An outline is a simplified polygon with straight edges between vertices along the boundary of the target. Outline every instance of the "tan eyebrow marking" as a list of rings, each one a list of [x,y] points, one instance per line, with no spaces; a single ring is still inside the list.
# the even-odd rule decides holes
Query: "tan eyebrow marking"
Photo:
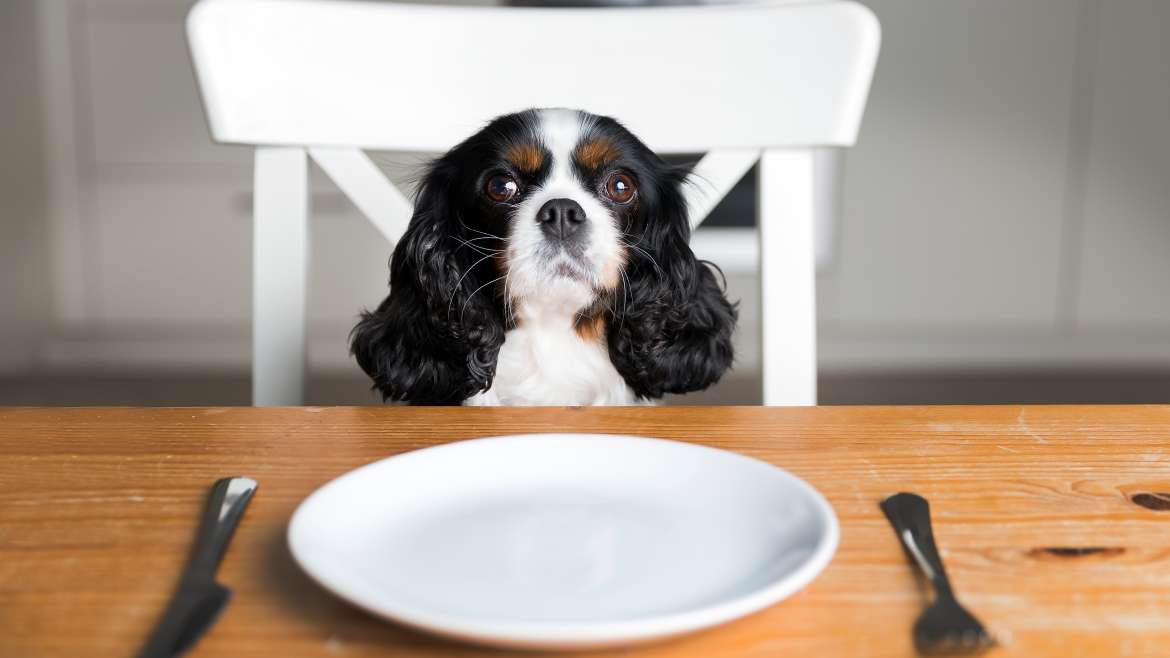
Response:
[[[599,169],[617,159],[621,153],[619,149],[609,138],[601,137],[582,144],[577,147],[575,155],[577,160],[586,167],[592,169]]]
[[[509,162],[520,170],[527,173],[531,173],[539,171],[542,167],[544,163],[545,155],[543,150],[538,145],[530,143],[512,145],[504,152],[504,158]]]

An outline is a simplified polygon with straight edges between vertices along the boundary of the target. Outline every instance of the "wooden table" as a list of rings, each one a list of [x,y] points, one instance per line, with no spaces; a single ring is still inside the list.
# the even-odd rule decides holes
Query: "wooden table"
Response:
[[[219,622],[190,655],[194,658],[266,656],[504,656],[426,637],[371,618],[318,589],[292,562],[285,541],[285,526],[296,505],[317,486],[359,465],[399,452],[454,440],[507,433],[557,431],[629,433],[699,442],[751,455],[789,469],[824,492],[842,521],[841,547],[828,569],[801,594],[744,620],[671,642],[624,652],[634,656],[911,656],[910,629],[925,595],[876,503],[899,489],[920,492],[932,501],[937,537],[958,593],[1003,642],[991,656],[1170,656],[1170,407],[1026,407],[521,409],[339,408],[261,409],[0,409],[0,656],[131,656],[169,598],[190,544],[207,488],[220,475],[250,475],[261,483],[219,574],[236,596]]]

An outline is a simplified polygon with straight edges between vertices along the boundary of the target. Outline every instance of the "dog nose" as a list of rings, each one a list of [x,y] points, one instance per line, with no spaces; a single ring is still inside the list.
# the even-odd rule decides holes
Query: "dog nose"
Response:
[[[585,212],[578,202],[565,198],[559,198],[548,201],[541,207],[536,216],[537,220],[545,234],[563,240],[567,239],[575,233],[585,221],[586,217]]]

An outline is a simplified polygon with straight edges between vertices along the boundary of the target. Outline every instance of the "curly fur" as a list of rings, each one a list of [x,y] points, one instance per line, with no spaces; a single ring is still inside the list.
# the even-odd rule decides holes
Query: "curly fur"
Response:
[[[502,309],[490,296],[470,294],[485,284],[485,275],[471,270],[473,252],[459,249],[457,239],[468,239],[452,210],[450,199],[455,190],[457,169],[450,161],[458,158],[458,149],[433,164],[421,188],[411,222],[391,258],[390,294],[374,312],[364,312],[351,334],[351,349],[359,364],[386,400],[430,404],[458,404],[492,384],[497,354],[504,341],[505,330]]]
[[[726,299],[723,288],[713,275],[713,266],[696,259],[689,245],[689,223],[681,190],[682,174],[677,170],[660,172],[661,187],[657,206],[641,217],[654,226],[644,226],[644,253],[635,251],[626,269],[627,284],[617,291],[618,298],[629,297],[622,305],[624,313],[609,324],[608,343],[611,360],[628,384],[641,397],[656,399],[666,394],[678,394],[702,390],[717,382],[733,363],[732,335],[737,319],[737,308]]]

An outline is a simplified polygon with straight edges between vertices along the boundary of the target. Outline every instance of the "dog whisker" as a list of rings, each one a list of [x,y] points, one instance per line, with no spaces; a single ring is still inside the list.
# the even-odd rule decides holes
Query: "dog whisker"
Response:
[[[623,282],[623,311],[619,318],[619,330],[624,326],[625,316],[629,306],[629,281],[626,275],[624,266],[617,271]]]
[[[490,233],[473,228],[469,226],[460,218],[459,221],[465,230],[485,236],[497,239],[502,239],[501,237]]]
[[[487,255],[475,262],[474,264],[467,268],[467,271],[462,274],[450,294],[447,314],[449,320],[456,293],[457,293],[461,286],[462,281],[466,278],[477,265],[490,258],[494,257],[494,255]]]
[[[485,240],[503,240],[495,236],[481,236],[483,237],[477,237],[464,241],[468,243],[473,243]]]
[[[482,285],[474,290],[466,299],[461,310],[460,320],[460,324],[462,326],[467,306],[475,295],[484,288],[508,276],[505,274]]]
[[[503,250],[495,249],[472,244],[459,238],[454,238],[461,243],[461,247],[464,246],[468,247],[478,253],[485,255],[493,255],[503,253],[505,252]]]
[[[622,245],[643,255],[649,260],[660,274],[665,274],[664,270],[659,265],[652,255],[647,251],[636,245],[621,242]]]

